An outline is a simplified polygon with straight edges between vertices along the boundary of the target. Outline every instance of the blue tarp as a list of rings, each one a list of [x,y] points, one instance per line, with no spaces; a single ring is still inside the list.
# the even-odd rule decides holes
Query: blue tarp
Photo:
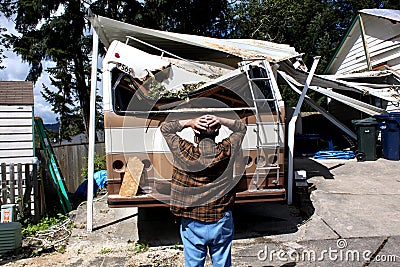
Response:
[[[352,151],[335,151],[327,150],[325,151],[320,151],[316,153],[315,154],[313,158],[316,159],[350,159],[355,158],[356,154]]]
[[[107,183],[107,171],[105,170],[101,170],[99,171],[94,173],[94,184],[93,193],[95,194],[99,188],[101,189],[106,187]],[[74,194],[74,196],[78,196],[83,197],[87,196],[88,180],[87,178],[83,183],[81,183]]]

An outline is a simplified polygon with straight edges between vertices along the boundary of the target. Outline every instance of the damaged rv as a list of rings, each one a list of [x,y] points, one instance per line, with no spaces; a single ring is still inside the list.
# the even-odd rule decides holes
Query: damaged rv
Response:
[[[341,130],[345,136],[358,140],[349,122],[360,117],[377,115],[400,110],[400,77],[398,67],[399,39],[398,35],[400,16],[399,11],[387,10],[361,10],[350,30],[324,75],[318,75],[308,71],[301,59],[301,55],[292,47],[265,41],[246,39],[219,39],[147,29],[91,14],[89,18],[93,28],[106,50],[102,63],[102,77],[108,183],[108,203],[110,207],[135,206],[160,206],[168,204],[173,162],[172,156],[161,134],[159,127],[164,121],[190,118],[209,113],[242,120],[247,126],[247,131],[242,147],[242,154],[235,160],[235,170],[237,202],[253,202],[291,200],[293,180],[291,169],[294,152],[289,148],[287,183],[284,176],[285,126],[285,107],[277,83],[277,79],[302,96],[303,86],[326,96],[329,102],[327,111],[306,95],[303,100]],[[180,133],[183,138],[193,142],[194,133],[186,129]],[[230,134],[228,129],[222,127],[217,142]],[[388,29],[384,34],[376,25],[377,20]],[[355,69],[346,69],[352,65]],[[300,96],[298,106],[302,103]],[[287,134],[292,137],[293,131]]]
[[[283,61],[295,61],[300,55],[290,46],[255,40],[235,40],[219,39],[160,31],[142,28],[92,14],[90,19],[93,27],[107,51],[102,63],[102,76],[106,154],[108,177],[108,206],[113,207],[133,206],[148,207],[168,205],[173,164],[172,156],[160,131],[161,122],[177,119],[187,119],[210,113],[230,118],[241,119],[247,126],[247,132],[243,142],[241,155],[235,159],[234,175],[237,181],[236,188],[236,203],[250,202],[281,201],[286,199],[286,190],[284,172],[285,109],[273,70],[274,64]],[[182,138],[193,141],[194,135],[190,129],[185,129],[180,134]],[[222,127],[217,138],[217,142],[230,134],[229,129]]]

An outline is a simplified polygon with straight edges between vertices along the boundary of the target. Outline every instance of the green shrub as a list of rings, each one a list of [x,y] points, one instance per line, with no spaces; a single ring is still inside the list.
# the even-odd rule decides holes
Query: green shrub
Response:
[[[105,155],[101,155],[95,154],[94,161],[94,172],[100,171],[101,170],[105,170],[106,168],[106,157]],[[88,169],[89,168],[85,167],[81,169],[81,177],[85,179],[88,177]],[[84,159],[87,161],[87,158]]]

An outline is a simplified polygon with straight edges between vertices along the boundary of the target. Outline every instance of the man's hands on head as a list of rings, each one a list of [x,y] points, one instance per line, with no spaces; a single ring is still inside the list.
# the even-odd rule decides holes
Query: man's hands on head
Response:
[[[202,116],[197,118],[186,120],[181,120],[179,121],[183,128],[184,127],[191,127],[196,133],[200,133],[202,131],[213,131],[215,132],[219,130],[221,126],[221,119],[224,120],[221,118],[214,115],[204,115]]]

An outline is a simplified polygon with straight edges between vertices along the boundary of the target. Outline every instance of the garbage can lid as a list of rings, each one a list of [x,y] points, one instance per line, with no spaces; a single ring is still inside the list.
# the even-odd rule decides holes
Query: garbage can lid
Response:
[[[400,125],[400,112],[391,112],[389,113],[377,115],[373,116],[378,120],[383,121],[398,122],[396,123]]]
[[[400,112],[392,112],[388,114],[390,115],[390,117],[397,121],[397,122],[400,126]]]
[[[367,118],[358,120],[352,120],[352,123],[357,126],[372,126],[377,124],[377,122],[375,118],[371,117]]]

